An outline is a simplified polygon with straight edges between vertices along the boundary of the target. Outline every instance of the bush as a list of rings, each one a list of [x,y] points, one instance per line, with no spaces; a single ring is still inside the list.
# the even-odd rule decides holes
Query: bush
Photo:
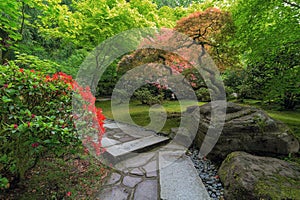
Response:
[[[165,94],[160,94],[158,95],[152,94],[150,90],[147,88],[142,88],[136,91],[135,90],[134,96],[137,100],[141,101],[142,104],[152,105],[157,104],[163,103],[162,102],[164,95]]]
[[[225,85],[226,99],[229,100],[233,100],[238,98],[238,95],[232,87],[226,86]]]
[[[195,92],[196,94],[197,99],[200,101],[205,102],[209,102],[210,100],[210,94],[207,88],[201,88],[199,89]]]
[[[47,152],[51,152],[58,156],[61,156],[67,153],[74,152],[80,148],[81,144],[81,139],[74,126],[72,112],[72,87],[74,83],[71,77],[63,73],[54,74],[52,77],[46,76],[42,73],[29,70],[21,69],[12,63],[8,66],[0,66],[0,98],[1,96],[0,112],[0,174],[1,172],[0,183],[1,188],[5,183],[5,177],[9,182],[16,181],[24,177],[25,173],[36,164],[39,158]],[[101,113],[97,113],[103,124]],[[81,92],[80,94],[87,96],[91,94],[86,95]],[[96,109],[95,113],[100,111]]]
[[[283,108],[289,110],[295,109],[296,105],[300,103],[300,67],[293,67],[295,68],[288,69],[283,72],[279,73],[271,78],[265,85],[264,91],[264,98],[263,98],[265,101],[277,103],[279,105]]]

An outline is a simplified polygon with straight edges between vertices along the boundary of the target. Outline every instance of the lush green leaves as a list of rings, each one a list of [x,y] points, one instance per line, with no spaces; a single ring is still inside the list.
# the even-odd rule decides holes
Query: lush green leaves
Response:
[[[39,157],[44,153],[50,151],[55,153],[59,156],[66,152],[67,147],[73,150],[81,144],[72,122],[72,110],[71,91],[66,83],[58,79],[51,81],[42,74],[33,70],[26,70],[19,68],[12,63],[8,66],[4,66],[0,65],[0,94],[1,98],[0,111],[0,151],[0,173],[6,177],[10,177],[10,182],[12,177],[23,177],[26,171],[36,164]]]
[[[299,55],[300,49],[300,23],[299,19],[300,13],[299,4],[294,3],[290,4],[290,1],[272,0],[274,1],[242,0],[232,0],[227,4],[221,3],[220,5],[225,9],[229,10],[232,14],[235,25],[237,29],[233,44],[240,49],[240,57],[245,65],[245,76],[242,84],[240,88],[242,93],[247,94],[246,96],[254,98],[263,98],[271,102],[280,102],[286,108],[294,108],[299,99],[299,86],[294,82],[289,79],[298,80],[291,76],[291,72],[296,73],[297,69],[300,65]]]

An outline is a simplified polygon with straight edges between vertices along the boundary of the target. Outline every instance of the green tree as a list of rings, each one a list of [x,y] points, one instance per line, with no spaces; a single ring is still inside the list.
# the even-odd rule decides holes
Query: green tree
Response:
[[[203,0],[154,0],[154,4],[155,3],[160,7],[166,6],[174,8],[177,7],[189,7],[191,4],[196,3],[202,3],[205,1]]]
[[[237,30],[234,43],[240,50],[240,54],[242,59],[245,64],[248,77],[244,82],[249,91],[255,91],[256,98],[262,98],[269,101],[274,101],[282,104],[286,109],[290,109],[294,108],[299,99],[300,92],[299,85],[288,81],[291,77],[291,71],[296,72],[300,64],[300,58],[299,54],[300,50],[300,23],[299,18],[300,12],[299,3],[286,0],[261,1],[257,0],[233,0],[226,4],[220,5],[231,11]],[[276,92],[278,89],[273,83],[278,82],[281,84],[280,91]]]
[[[0,64],[6,63],[12,56],[12,51],[16,48],[18,44],[22,39],[23,37],[25,24],[29,23],[28,22],[28,16],[25,11],[26,9],[34,7],[36,3],[35,1],[21,0],[23,1],[12,1],[0,0],[0,12],[1,16],[0,21]]]

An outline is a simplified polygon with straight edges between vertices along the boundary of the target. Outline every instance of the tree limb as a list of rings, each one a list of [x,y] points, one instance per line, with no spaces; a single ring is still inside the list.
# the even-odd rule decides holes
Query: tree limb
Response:
[[[290,2],[287,0],[283,0],[283,2],[293,7],[295,7],[299,9],[300,9],[300,5],[296,4],[297,3]]]
[[[25,20],[25,4],[26,3],[22,2],[22,12],[21,10],[22,14],[22,19],[20,31],[19,31],[22,36],[24,28]]]

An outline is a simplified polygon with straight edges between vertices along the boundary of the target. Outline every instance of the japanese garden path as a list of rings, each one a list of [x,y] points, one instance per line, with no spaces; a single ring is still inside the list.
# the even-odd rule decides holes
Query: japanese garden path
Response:
[[[156,132],[139,127],[122,123],[117,123],[111,120],[105,120],[106,132],[102,140],[102,146],[106,148],[105,159],[111,163],[113,169],[112,173],[101,190],[97,195],[97,199],[104,200],[195,200],[203,200],[210,199],[209,195],[196,170],[192,162],[189,157],[185,155],[187,149],[183,146],[178,144],[166,137],[157,134]]]

